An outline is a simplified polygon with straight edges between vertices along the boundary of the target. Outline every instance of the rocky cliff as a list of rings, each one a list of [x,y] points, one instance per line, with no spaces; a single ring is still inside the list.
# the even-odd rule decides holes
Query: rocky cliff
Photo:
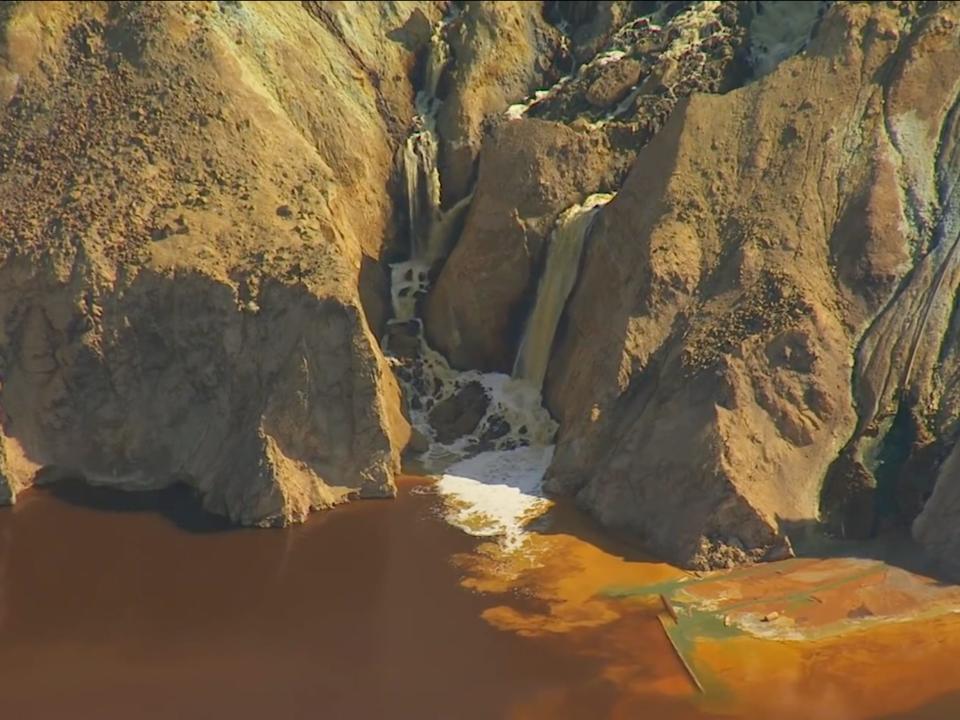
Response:
[[[914,520],[928,487],[939,486],[915,527],[919,539],[956,535],[938,509],[954,478],[938,475],[939,447],[954,444],[956,416],[953,309],[957,283],[951,258],[956,240],[957,99],[960,88],[960,39],[955,8],[869,5],[839,3],[826,13],[803,55],[783,62],[764,77],[724,95],[699,94],[677,107],[667,124],[640,153],[618,197],[602,212],[548,377],[547,398],[561,420],[561,437],[551,475],[554,488],[571,491],[606,524],[636,532],[662,551],[696,566],[785,553],[790,536],[822,518],[834,533],[853,538]]]
[[[958,323],[955,315],[960,235],[960,14],[951,3],[612,2],[15,4],[0,8],[0,366],[4,415],[0,492],[12,496],[34,477],[69,472],[130,489],[185,481],[198,489],[208,507],[245,523],[285,522],[351,494],[389,495],[412,418],[420,427],[414,449],[438,444],[467,452],[547,440],[555,427],[535,402],[536,391],[559,425],[547,486],[674,562],[704,568],[789,555],[794,541],[815,526],[849,538],[906,526],[938,558],[957,558]],[[606,193],[581,220],[551,312],[534,313],[554,239],[575,206]],[[543,387],[509,378],[525,333],[548,346]],[[530,331],[539,316],[551,317],[549,333]]]
[[[955,440],[955,276],[958,62],[960,50],[956,9],[948,4],[699,3],[631,20],[629,7],[600,3],[581,17],[570,17],[572,39],[597,37],[596,25],[618,13],[620,25],[593,45],[576,73],[499,123],[482,144],[476,195],[464,228],[426,303],[427,335],[457,366],[509,371],[544,263],[544,248],[559,213],[591,192],[618,190],[591,229],[578,280],[553,345],[543,396],[561,426],[547,487],[572,495],[605,525],[628,532],[676,562],[703,567],[790,554],[791,540],[822,521],[837,536],[862,537],[915,520],[915,535],[938,555],[948,559],[958,535],[951,527],[956,496],[946,457]]]
[[[394,493],[393,477],[408,434],[397,386],[376,341],[387,308],[385,280],[377,261],[396,236],[391,193],[395,153],[413,113],[411,84],[418,41],[409,19],[416,14],[428,25],[441,11],[432,5],[251,4],[227,3],[18,3],[0,8],[0,370],[3,376],[2,492],[12,498],[34,479],[68,473],[127,490],[185,482],[197,489],[206,508],[246,524],[286,523],[352,495],[382,496]]]

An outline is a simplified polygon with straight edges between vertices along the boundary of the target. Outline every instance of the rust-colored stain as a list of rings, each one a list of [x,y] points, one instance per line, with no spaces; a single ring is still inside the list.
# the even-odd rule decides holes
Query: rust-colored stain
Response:
[[[803,720],[947,719],[960,716],[960,703],[947,695],[960,687],[954,659],[960,655],[960,598],[957,588],[870,559],[802,559],[696,576],[641,556],[593,531],[582,518],[559,511],[534,527],[524,551],[506,554],[494,543],[479,544],[437,519],[434,497],[409,491],[416,481],[401,480],[401,495],[395,503],[355,503],[288,531],[191,532],[190,502],[160,502],[160,513],[123,494],[116,509],[90,497],[35,489],[0,517],[0,677],[4,677],[4,717],[61,717],[94,702],[99,717],[302,716],[302,707],[322,707],[330,717],[583,718],[701,720],[716,718]],[[237,693],[236,677],[257,678],[257,693]]]
[[[505,555],[492,542],[455,558],[466,587],[501,596],[503,601],[482,615],[493,626],[529,637],[554,636],[603,662],[602,678],[617,688],[611,718],[653,717],[659,711],[672,718],[709,718],[718,717],[838,720],[870,720],[913,711],[960,687],[960,673],[950,672],[960,651],[960,588],[876,560],[853,558],[801,558],[725,572],[691,575],[663,563],[628,558],[626,549],[605,541],[567,514],[533,535],[523,553]],[[561,706],[543,697],[516,717],[553,717]],[[960,717],[960,700],[950,717]]]

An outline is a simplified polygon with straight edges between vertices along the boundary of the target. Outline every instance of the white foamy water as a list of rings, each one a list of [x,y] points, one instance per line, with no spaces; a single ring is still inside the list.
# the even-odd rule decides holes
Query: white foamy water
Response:
[[[557,424],[542,404],[539,388],[525,379],[515,379],[505,374],[454,370],[443,356],[428,346],[418,314],[418,300],[428,292],[431,268],[451,250],[459,224],[472,199],[472,192],[445,211],[441,206],[441,188],[437,162],[439,142],[435,118],[442,101],[436,96],[439,80],[451,57],[443,31],[447,18],[433,31],[424,88],[417,95],[418,120],[401,153],[400,164],[405,183],[411,252],[408,260],[391,264],[391,291],[394,316],[382,346],[390,354],[392,339],[401,339],[403,354],[387,355],[407,398],[407,415],[429,445],[417,458],[428,472],[443,473],[433,490],[443,496],[448,522],[472,535],[497,538],[505,549],[515,549],[524,543],[525,524],[548,509],[552,503],[542,495],[541,482],[552,457]],[[432,425],[431,416],[441,403],[456,401],[468,390],[475,394],[477,384],[486,398],[483,413],[475,428],[451,440]],[[542,90],[526,104],[514,106],[508,113],[520,118],[530,104],[552,92]],[[410,341],[419,347],[411,354]]]
[[[450,367],[445,358],[426,343],[421,328],[418,332],[419,354],[413,361],[402,361],[388,355],[388,361],[395,367],[401,367],[406,362],[408,371],[422,380],[427,393],[421,394],[416,382],[397,375],[408,397],[419,397],[420,404],[408,407],[408,415],[412,425],[431,441],[429,449],[419,457],[429,472],[445,471],[451,462],[458,461],[482,447],[504,450],[523,445],[550,446],[559,426],[543,406],[539,389],[524,379],[515,379],[503,373],[484,373],[475,370],[459,371]],[[489,403],[483,416],[473,431],[447,444],[437,441],[437,434],[430,421],[430,411],[472,382],[481,385]],[[409,306],[395,293],[395,312],[399,317]],[[505,432],[495,432],[499,423],[506,423]],[[480,441],[485,437],[489,438],[487,442]]]
[[[480,537],[495,537],[505,550],[517,550],[522,546],[528,534],[526,527],[530,521],[546,512],[553,503],[543,495],[542,478],[553,456],[554,446],[522,447],[506,450],[484,452],[456,463],[448,468],[436,485],[437,492],[444,497],[446,507],[445,520],[469,534]]]

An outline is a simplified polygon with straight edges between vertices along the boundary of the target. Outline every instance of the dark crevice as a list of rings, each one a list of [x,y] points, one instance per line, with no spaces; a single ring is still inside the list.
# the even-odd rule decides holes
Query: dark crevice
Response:
[[[890,428],[884,437],[876,454],[872,470],[876,483],[873,506],[874,517],[870,535],[875,537],[885,524],[896,522],[901,514],[897,496],[898,482],[902,470],[911,456],[918,434],[912,413],[905,402],[901,402],[894,417]]]
[[[831,535],[848,540],[864,540],[907,531],[931,494],[941,465],[946,458],[950,445],[933,437],[918,415],[910,398],[902,396],[894,415],[872,425],[855,444],[851,444],[831,466],[821,497],[821,511],[825,528]]]

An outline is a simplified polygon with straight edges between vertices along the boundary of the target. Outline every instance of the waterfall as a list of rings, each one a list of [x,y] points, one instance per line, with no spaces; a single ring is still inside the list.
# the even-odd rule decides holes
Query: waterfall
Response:
[[[409,219],[409,230],[411,242],[411,256],[415,259],[425,258],[427,247],[422,247],[423,241],[430,238],[433,228],[440,218],[440,180],[436,163],[438,144],[432,116],[418,116],[417,123],[421,129],[413,133],[407,138],[403,150],[402,163],[405,182],[405,190]]]
[[[562,313],[577,277],[585,239],[588,231],[600,207],[606,204],[614,196],[607,194],[596,194],[588,197],[583,204],[574,205],[562,213],[558,220],[548,247],[546,266],[538,287],[535,305],[528,319],[513,369],[513,377],[526,380],[538,389],[542,387],[556,330]]]
[[[471,199],[472,195],[463,199],[446,213],[441,210],[441,186],[437,163],[439,140],[436,128],[436,115],[441,105],[437,95],[441,75],[450,61],[449,47],[443,35],[443,30],[453,17],[448,17],[439,23],[432,33],[426,59],[423,87],[417,92],[415,103],[417,114],[414,119],[414,128],[403,145],[399,159],[404,181],[410,243],[410,258],[406,261],[391,265],[391,291],[395,322],[406,322],[416,318],[416,302],[427,292],[429,269],[443,254],[455,223]]]
[[[411,261],[420,262],[429,267],[445,254],[453,227],[473,196],[464,198],[446,212],[441,209],[441,186],[437,163],[439,139],[436,127],[436,115],[442,103],[437,96],[440,79],[451,58],[448,45],[443,35],[443,29],[451,18],[447,18],[433,31],[426,59],[423,88],[417,93],[415,129],[407,139],[402,150],[401,162],[409,220],[409,233],[411,241]]]
[[[444,26],[449,22],[451,18],[446,18],[432,33],[425,72],[424,87],[418,94],[418,102],[421,96],[428,101],[435,101],[440,78],[443,71],[446,67],[450,60],[449,46],[442,34]]]
[[[412,260],[391,264],[391,300],[394,313],[394,322],[407,322],[416,318],[416,301],[426,293],[428,282],[428,267],[422,262]]]
[[[428,290],[431,267],[448,253],[463,214],[471,204],[472,193],[444,211],[441,207],[441,187],[437,164],[438,137],[435,118],[442,102],[437,96],[440,76],[451,59],[442,31],[454,16],[449,16],[434,30],[426,63],[423,88],[417,93],[415,125],[397,157],[403,175],[409,221],[410,255],[407,260],[391,264],[391,293],[394,316],[388,323],[382,346],[407,399],[407,412],[412,425],[428,440],[429,448],[418,456],[423,465],[436,471],[453,462],[488,451],[506,452],[525,447],[536,449],[527,460],[541,462],[548,456],[558,426],[541,404],[539,393],[528,383],[501,373],[482,373],[475,370],[459,371],[450,367],[445,358],[430,347],[424,338],[422,322],[417,314],[418,301]],[[451,441],[441,441],[433,422],[434,410],[443,404],[455,404],[477,385],[482,389],[482,402],[471,410],[480,416],[475,427]]]

